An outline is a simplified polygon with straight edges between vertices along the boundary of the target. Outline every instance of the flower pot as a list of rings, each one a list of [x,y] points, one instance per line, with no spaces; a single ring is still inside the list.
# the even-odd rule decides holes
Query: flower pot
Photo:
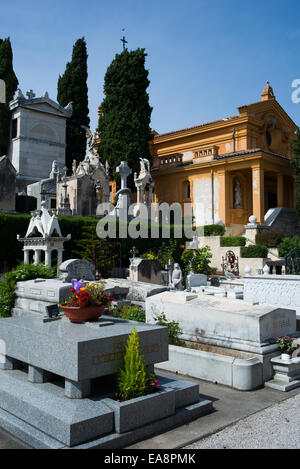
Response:
[[[79,323],[96,320],[102,315],[105,309],[106,305],[94,305],[83,308],[77,307],[60,305],[64,313],[72,322]]]
[[[291,359],[290,355],[286,353],[282,353],[281,356],[281,360],[285,360],[283,361],[289,360]]]

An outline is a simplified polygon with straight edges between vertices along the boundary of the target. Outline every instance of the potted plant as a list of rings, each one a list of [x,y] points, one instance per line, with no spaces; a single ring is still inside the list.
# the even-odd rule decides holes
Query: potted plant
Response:
[[[278,337],[276,341],[277,345],[278,345],[281,352],[281,359],[284,360],[290,360],[291,358],[292,353],[299,347],[294,343],[295,339],[288,336],[283,336],[285,337]]]
[[[135,326],[134,326],[128,340],[124,360],[124,366],[119,370],[117,382],[117,392],[115,399],[109,398],[104,399],[104,403],[114,411],[115,427],[117,433],[123,433],[165,417],[175,413],[175,395],[174,390],[167,388],[160,388],[154,374],[149,372],[143,357],[140,352],[139,337]]]
[[[103,313],[106,307],[110,305],[114,298],[109,294],[104,291],[104,282],[85,283],[81,280],[72,279],[72,287],[69,291],[74,294],[63,304],[60,305],[65,315],[73,322],[79,323],[98,319]]]

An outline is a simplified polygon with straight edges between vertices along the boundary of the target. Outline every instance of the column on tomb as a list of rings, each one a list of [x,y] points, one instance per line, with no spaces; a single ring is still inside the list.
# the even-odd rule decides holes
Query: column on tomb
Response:
[[[41,255],[41,250],[39,249],[35,249],[34,254],[34,264],[37,265],[40,263]]]
[[[49,267],[51,267],[51,250],[46,249],[45,252],[45,265]]]
[[[30,251],[28,249],[24,249],[24,264],[29,264],[29,255]]]

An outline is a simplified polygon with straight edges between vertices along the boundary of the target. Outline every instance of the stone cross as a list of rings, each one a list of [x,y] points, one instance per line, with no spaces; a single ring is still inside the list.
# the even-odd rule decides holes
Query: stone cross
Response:
[[[174,263],[172,259],[169,259],[168,263],[165,267],[165,268],[168,272],[169,281],[169,285],[172,285],[172,277],[174,269]]]
[[[127,180],[128,176],[132,173],[131,167],[130,169],[126,161],[122,161],[120,165],[116,168],[117,173],[119,173],[121,177],[121,189],[123,189],[127,188]]]
[[[123,37],[121,40],[121,41],[123,44],[123,50],[125,50],[126,46],[127,43],[128,45],[128,41],[126,40],[124,34]]]
[[[26,97],[27,95],[28,99],[32,99],[36,96],[32,89],[31,90],[26,92]]]

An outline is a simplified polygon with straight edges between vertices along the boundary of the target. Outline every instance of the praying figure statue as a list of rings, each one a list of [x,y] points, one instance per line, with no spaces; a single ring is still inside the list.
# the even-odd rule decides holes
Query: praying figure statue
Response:
[[[241,188],[239,180],[236,180],[234,188],[234,207],[236,208],[241,206]]]
[[[171,283],[172,288],[178,291],[182,291],[183,287],[182,286],[182,272],[178,263],[175,263],[174,265],[174,269],[172,275],[172,285]]]

